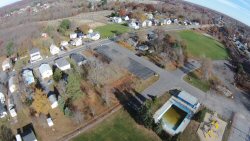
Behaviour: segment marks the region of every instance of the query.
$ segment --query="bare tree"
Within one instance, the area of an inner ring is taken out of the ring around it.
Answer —
[[[147,34],[145,30],[141,30],[137,32],[138,41],[139,43],[143,43],[147,41],[148,39],[147,38]]]
[[[202,75],[202,79],[207,80],[209,80],[211,78],[212,72],[212,66],[213,68],[212,62],[210,58],[204,58],[206,57],[202,58],[201,63],[201,69]]]

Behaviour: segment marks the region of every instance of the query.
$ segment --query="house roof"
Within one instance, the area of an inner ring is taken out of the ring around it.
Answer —
[[[52,70],[49,64],[41,64],[39,68],[39,72],[42,74],[48,70]]]
[[[32,70],[24,70],[22,75],[26,84],[28,84],[28,85],[34,82],[35,82],[34,76],[33,75]]]
[[[23,141],[36,141],[37,140],[35,135],[32,129],[28,128],[30,129],[27,129],[21,134]]]
[[[7,58],[2,62],[2,66],[9,65],[10,64],[10,60],[11,59]]]
[[[70,55],[71,60],[72,59],[77,63],[83,62],[83,61],[87,59],[82,55],[77,53],[73,53],[71,54]]]
[[[29,52],[31,54],[33,54],[39,52],[41,51],[37,48],[32,48]]]
[[[194,105],[198,103],[198,99],[195,97],[184,91],[181,91],[178,95],[178,97],[182,100],[183,100],[192,105]]]
[[[66,59],[62,58],[55,60],[56,65],[59,67],[61,67],[66,66],[70,64]]]
[[[56,95],[54,94],[50,94],[48,97],[48,98],[52,105],[54,102],[57,102]]]

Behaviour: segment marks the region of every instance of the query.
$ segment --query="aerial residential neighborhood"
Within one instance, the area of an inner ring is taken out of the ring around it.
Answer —
[[[166,0],[152,1],[148,0],[136,1],[132,0],[126,1],[97,0],[93,1],[71,0],[22,0],[11,3],[0,2],[0,46],[2,50],[0,54],[0,61],[2,65],[0,72],[0,141],[162,141],[250,141],[250,27],[248,21],[220,10],[227,7],[236,8],[235,13],[239,14],[240,4],[250,5],[248,1],[233,2],[214,0],[207,2],[188,0]],[[216,9],[220,3],[222,8]],[[250,12],[246,7],[243,11]],[[213,9],[208,3],[213,4]]]

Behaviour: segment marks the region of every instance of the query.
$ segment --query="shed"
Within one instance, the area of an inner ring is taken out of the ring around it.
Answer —
[[[10,59],[8,58],[6,58],[2,63],[2,67],[3,71],[5,71],[12,68],[12,64]]]
[[[39,68],[40,76],[41,74],[42,79],[48,78],[53,75],[52,69],[51,68],[49,64],[41,64]]]
[[[70,63],[65,59],[64,58],[60,58],[60,59],[55,60],[55,65],[62,71],[64,71],[70,69],[71,67]]]
[[[73,46],[79,46],[83,44],[83,43],[81,38],[76,38],[72,40],[71,43]]]
[[[27,69],[25,70],[24,70],[22,74],[24,81],[25,84],[29,85],[35,82],[34,76],[32,70]]]
[[[54,124],[50,116],[48,119],[47,117],[47,122],[49,127],[52,127]]]
[[[74,39],[77,38],[77,33],[71,33],[70,35],[70,39]]]
[[[70,53],[70,58],[74,60],[77,65],[80,66],[87,63],[87,59],[82,55],[77,53],[72,53],[71,55]]]
[[[48,98],[51,104],[51,108],[53,109],[57,107],[58,106],[58,102],[56,98],[56,95],[54,94],[49,94]]]
[[[55,46],[57,45],[52,44],[50,47],[50,53],[53,55],[58,54],[60,51],[59,47]]]
[[[11,76],[9,79],[8,84],[9,90],[11,93],[15,92],[17,88],[16,87],[15,80],[14,76]]]

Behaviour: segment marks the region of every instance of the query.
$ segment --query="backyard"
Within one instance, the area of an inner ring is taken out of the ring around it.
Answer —
[[[152,141],[152,140],[156,141],[160,141],[160,138],[152,131],[150,131],[142,126],[138,125],[130,116],[127,112],[126,112],[122,110],[116,112],[113,116],[108,119],[107,119],[92,129],[84,133],[73,139],[73,141],[119,141],[132,141],[130,140],[137,141]]]
[[[101,38],[108,38],[112,37],[116,34],[121,34],[127,32],[128,32],[129,28],[128,30],[128,27],[120,24],[106,24],[108,25],[101,26],[96,28],[95,31],[99,32],[101,36]]]
[[[184,40],[186,41],[187,45],[187,50],[189,55],[193,57],[207,57],[213,60],[223,60],[227,58],[228,56],[228,54],[224,46],[220,43],[211,37],[209,37],[193,31],[180,31],[182,32],[178,32],[179,36]]]

